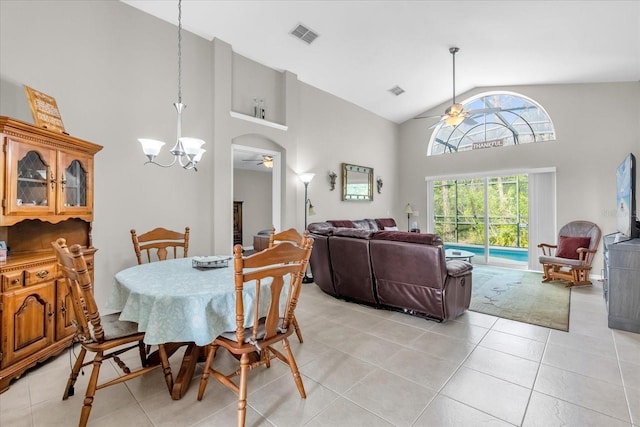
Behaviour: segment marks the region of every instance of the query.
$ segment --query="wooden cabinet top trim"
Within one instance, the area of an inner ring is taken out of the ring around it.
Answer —
[[[31,124],[0,115],[0,133],[10,136],[17,137],[22,139],[49,146],[56,149],[67,151],[75,151],[87,153],[93,155],[100,151],[103,147],[97,144],[87,141],[65,134],[37,127]]]

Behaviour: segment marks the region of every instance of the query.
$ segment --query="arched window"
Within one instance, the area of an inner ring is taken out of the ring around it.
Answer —
[[[519,94],[504,91],[479,94],[467,100],[462,103],[464,111],[471,112],[482,109],[500,109],[494,112],[468,115],[464,121],[455,127],[442,123],[437,126],[431,136],[426,155],[439,155],[444,153],[505,146],[536,142],[551,141],[555,140],[555,131],[552,121],[542,106],[531,99]]]

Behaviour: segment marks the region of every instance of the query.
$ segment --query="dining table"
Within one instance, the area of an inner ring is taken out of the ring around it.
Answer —
[[[133,266],[115,274],[113,290],[107,302],[106,307],[120,312],[119,320],[137,322],[139,331],[145,332],[144,342],[148,345],[164,344],[168,354],[172,354],[182,346],[186,346],[179,372],[175,378],[171,397],[176,400],[184,396],[188,388],[197,364],[204,356],[204,348],[223,332],[236,330],[236,305],[233,260],[229,255],[229,266],[216,268],[196,268],[193,261],[195,257],[172,259]],[[245,327],[250,327],[254,318],[254,302],[256,295],[256,286],[244,286],[243,291],[245,318]],[[266,314],[270,301],[269,292],[263,288],[271,286],[269,281],[262,281],[259,311]],[[159,363],[157,355],[150,355],[148,363]],[[281,300],[281,311],[286,303]]]

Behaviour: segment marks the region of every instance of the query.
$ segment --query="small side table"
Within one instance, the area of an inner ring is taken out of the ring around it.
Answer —
[[[472,252],[463,250],[455,249],[445,249],[445,259],[448,260],[453,260],[455,259],[464,260],[470,263],[475,254]]]

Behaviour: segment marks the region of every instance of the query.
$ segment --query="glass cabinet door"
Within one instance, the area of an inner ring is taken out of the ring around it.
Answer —
[[[59,173],[60,181],[58,199],[58,212],[62,214],[69,213],[90,212],[92,208],[91,203],[91,183],[89,177],[89,171],[92,166],[90,157],[84,158],[75,154],[71,154],[64,152],[59,152]]]
[[[15,141],[9,141],[15,154],[9,168],[7,214],[46,214],[54,212],[55,173],[53,169],[55,165],[55,151]]]

